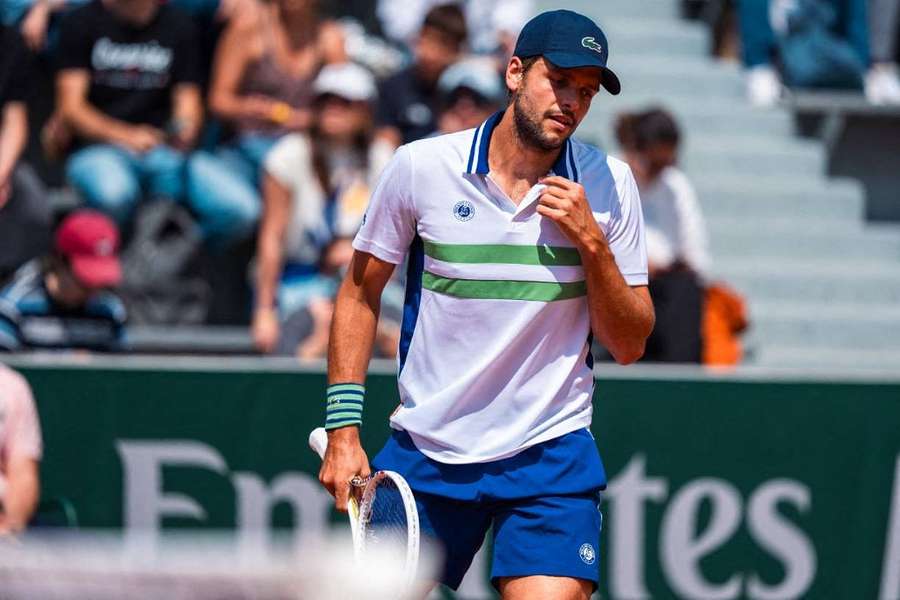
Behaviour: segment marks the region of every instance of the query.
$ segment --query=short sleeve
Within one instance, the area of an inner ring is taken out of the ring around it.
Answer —
[[[0,352],[7,351],[7,352],[20,350],[22,346],[19,333],[19,312],[15,304],[6,298],[6,289],[0,295]]]
[[[398,109],[396,103],[403,93],[399,84],[399,75],[395,75],[382,83],[379,87],[375,113],[375,122],[378,127],[394,127],[399,128],[400,125],[397,116]]]
[[[607,231],[607,240],[615,258],[618,267],[627,284],[631,286],[642,286],[648,284],[648,270],[643,218],[638,188],[630,169],[626,169],[624,176],[616,182],[615,193],[618,197],[612,199],[612,209]]]
[[[8,54],[0,64],[4,64],[10,69],[5,75],[0,73],[0,105],[10,102],[27,102],[29,98],[29,85],[31,81],[30,54],[25,51],[24,45],[18,32],[11,28],[4,27],[0,34],[3,45],[2,51]]]
[[[40,425],[34,400],[30,388],[25,380],[18,373],[7,371],[0,375],[0,385],[6,404],[7,420],[5,438],[3,442],[3,454],[7,460],[15,458],[25,458],[35,460],[41,460],[43,447]]]
[[[412,188],[412,158],[408,146],[401,146],[385,168],[371,197],[359,231],[354,239],[353,246],[356,250],[370,253],[380,259],[396,264],[401,264],[416,234],[416,217],[412,198],[414,192]]]
[[[59,70],[76,69],[91,70],[91,56],[94,40],[87,13],[93,7],[85,5],[65,16],[61,21],[59,43],[56,53]]]
[[[265,171],[285,187],[290,188],[297,187],[298,174],[308,175],[305,168],[309,163],[309,148],[306,139],[300,134],[289,134],[281,139],[266,155],[263,166]]]
[[[202,77],[200,62],[199,47],[197,42],[198,36],[195,31],[194,25],[190,17],[179,11],[174,11],[173,20],[177,20],[177,26],[180,33],[175,49],[175,55],[172,73],[172,84],[200,84]]]

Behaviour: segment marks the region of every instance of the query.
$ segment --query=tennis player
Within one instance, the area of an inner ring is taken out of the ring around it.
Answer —
[[[641,208],[634,178],[625,164],[571,138],[601,87],[618,95],[621,82],[607,66],[609,48],[604,33],[588,17],[562,9],[538,15],[523,28],[505,74],[510,104],[476,129],[418,141],[400,147],[382,175],[354,244],[355,254],[337,298],[329,348],[327,419],[330,440],[319,478],[344,509],[351,477],[370,475],[370,464],[359,440],[366,371],[378,317],[381,292],[397,264],[407,260],[407,288],[399,356],[399,406],[390,419],[393,433],[371,467],[399,471],[415,491],[423,533],[439,540],[447,553],[442,582],[456,589],[491,525],[494,538],[492,581],[505,599],[588,599],[597,585],[601,520],[596,499],[607,478],[590,432],[593,384],[590,345],[594,335],[622,365],[639,359],[655,319],[649,294]]]

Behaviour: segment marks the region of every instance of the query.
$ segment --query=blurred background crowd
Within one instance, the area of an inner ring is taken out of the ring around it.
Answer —
[[[315,358],[325,355],[334,292],[352,252],[350,243],[364,215],[370,190],[396,146],[416,139],[474,127],[507,103],[502,74],[520,27],[541,8],[529,0],[474,0],[448,4],[430,0],[331,1],[297,0],[0,0],[0,256],[0,350],[73,348],[102,351],[140,350],[140,330],[162,331],[157,351],[186,328],[245,327],[248,351]],[[616,112],[606,150],[628,161],[641,188],[658,324],[644,360],[733,364],[743,357],[738,336],[749,323],[742,296],[713,278],[708,231],[689,169],[679,169],[679,146],[691,132],[663,105]],[[707,23],[713,59],[742,61],[746,96],[754,106],[772,106],[792,88],[855,89],[873,104],[900,104],[896,62],[900,0],[683,0],[682,17]],[[403,304],[402,272],[383,299],[377,352],[389,358],[396,349]],[[611,64],[628,61],[611,27]]]

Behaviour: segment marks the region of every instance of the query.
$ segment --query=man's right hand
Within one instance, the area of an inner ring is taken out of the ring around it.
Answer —
[[[137,153],[142,154],[150,150],[164,142],[165,136],[163,132],[155,127],[144,125],[130,127],[123,139],[124,146]]]
[[[367,456],[361,445],[359,437],[359,430],[357,426],[348,426],[328,431],[328,445],[319,474],[319,480],[328,491],[335,497],[336,509],[342,512],[346,512],[350,491],[350,480],[356,476],[366,478],[370,476],[371,472]]]

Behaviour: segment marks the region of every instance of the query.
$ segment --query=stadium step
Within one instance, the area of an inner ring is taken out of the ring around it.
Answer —
[[[766,257],[775,258],[789,256],[794,259],[831,257],[841,260],[872,260],[877,259],[896,261],[900,258],[900,235],[893,231],[873,232],[862,229],[844,229],[830,225],[823,227],[815,227],[815,221],[805,223],[806,227],[798,228],[796,222],[791,226],[775,227],[785,221],[772,222],[756,219],[744,219],[743,225],[729,221],[710,220],[711,247],[713,256],[725,258],[753,256],[759,258]]]
[[[750,364],[783,367],[844,367],[900,369],[900,304],[900,226],[868,226],[864,220],[864,191],[857,181],[826,177],[822,144],[796,138],[792,116],[784,109],[755,109],[744,100],[743,75],[738,65],[715,61],[707,55],[708,33],[703,25],[680,20],[678,0],[582,0],[565,2],[562,6],[588,14],[601,22],[611,41],[610,65],[622,78],[623,92],[620,96],[598,95],[585,122],[580,127],[579,136],[617,154],[613,125],[618,114],[657,105],[672,111],[684,131],[683,167],[695,186],[710,232],[714,279],[721,278],[746,295],[751,307],[753,323],[748,339]],[[541,0],[541,9],[558,8],[560,3]]]
[[[821,348],[848,347],[890,350],[900,352],[900,309],[890,305],[860,305],[855,303],[819,305],[804,302],[779,305],[751,305],[751,317],[753,321],[753,332],[750,339],[765,340],[766,344],[789,345],[801,339],[808,348]]]
[[[642,15],[640,16],[624,16],[606,17],[600,16],[598,21],[606,34],[610,45],[610,54],[614,59],[613,64],[618,66],[620,58],[646,55],[657,56],[662,53],[672,56],[677,56],[692,60],[704,53],[709,45],[708,36],[701,30],[693,28],[673,27],[670,18],[655,18]]]
[[[788,366],[796,368],[820,369],[824,372],[836,369],[842,372],[852,369],[862,372],[882,372],[888,374],[896,374],[897,365],[900,365],[900,350],[892,351],[883,349],[859,348],[850,346],[813,348],[803,345],[792,346],[788,345],[766,345],[752,349],[751,359],[754,365],[781,368]]]
[[[714,279],[721,279],[732,285],[752,302],[807,302],[811,305],[818,302],[879,304],[900,303],[900,264],[881,261],[843,261],[835,259],[801,260],[786,258],[762,260],[755,257],[746,257],[738,259],[719,259],[713,256]]]
[[[772,216],[801,219],[839,219],[856,223],[861,227],[864,208],[863,191],[856,182],[848,180],[834,180],[828,184],[817,180],[799,180],[793,177],[775,178],[766,176],[710,174],[696,177],[694,181],[699,199],[705,215],[711,218],[728,216],[738,218],[753,216]]]

